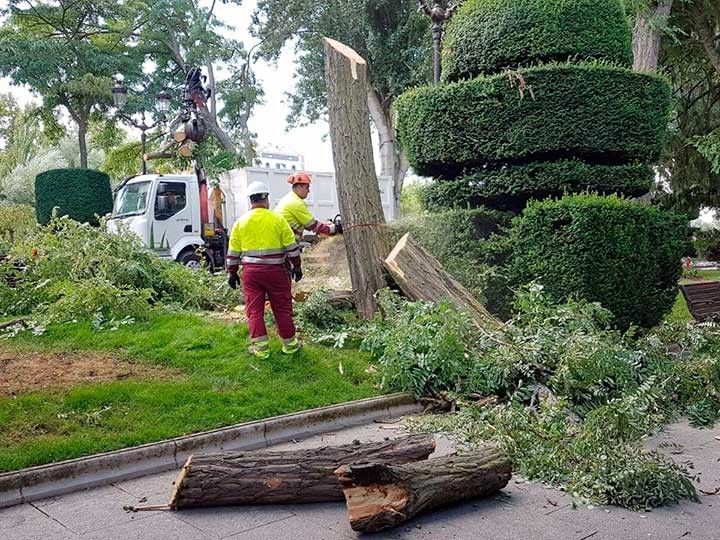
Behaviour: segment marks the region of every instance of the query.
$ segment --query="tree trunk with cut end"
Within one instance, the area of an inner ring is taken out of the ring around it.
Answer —
[[[669,15],[672,8],[673,0],[659,0],[655,6],[647,11],[638,13],[633,32],[632,44],[633,52],[633,67],[635,71],[647,72],[656,71],[658,63],[662,36],[660,26]]]
[[[480,328],[498,328],[503,325],[499,320],[492,316],[483,305],[479,302],[458,282],[451,277],[442,267],[438,260],[414,241],[407,232],[400,240],[393,249],[384,262],[385,267],[406,296],[415,301],[420,300],[437,303],[447,299],[459,309],[464,311],[470,315]]]
[[[378,463],[367,463],[344,465],[334,472],[344,490],[351,527],[354,531],[373,532],[398,525],[421,513],[462,501],[495,493],[507,485],[512,473],[511,462],[501,450],[489,446],[464,455],[430,459],[424,462],[404,465],[390,465]]]
[[[324,47],[329,125],[335,166],[338,198],[343,224],[347,254],[357,311],[361,318],[370,319],[378,307],[373,294],[387,285],[381,264],[389,250],[385,232],[385,221],[382,208],[378,179],[375,173],[368,112],[366,62],[354,50],[336,41],[326,38]]]
[[[374,461],[399,464],[426,459],[435,449],[434,437],[427,435],[414,435],[398,439],[377,443],[357,444],[292,451],[258,451],[199,455],[190,457],[177,478],[170,505],[174,509],[231,505],[306,503],[343,500],[342,488],[333,473],[340,465],[361,461]]]

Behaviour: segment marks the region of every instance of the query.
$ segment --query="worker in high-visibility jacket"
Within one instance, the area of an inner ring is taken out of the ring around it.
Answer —
[[[278,214],[285,218],[293,231],[298,242],[302,240],[304,230],[308,230],[318,234],[329,235],[342,234],[342,223],[325,223],[317,220],[309,210],[305,201],[310,192],[311,178],[307,173],[301,171],[290,176],[287,181],[292,185],[292,189],[280,200],[274,210]]]
[[[253,182],[247,187],[252,209],[236,221],[231,231],[226,264],[229,286],[235,289],[241,279],[243,289],[251,343],[249,349],[251,353],[264,360],[270,356],[269,340],[264,319],[265,302],[268,297],[276,323],[278,333],[283,340],[282,353],[293,354],[300,349],[293,318],[291,287],[291,278],[299,282],[302,278],[300,251],[291,228],[285,220],[269,209],[269,189],[263,182]],[[237,273],[242,265],[242,279]]]

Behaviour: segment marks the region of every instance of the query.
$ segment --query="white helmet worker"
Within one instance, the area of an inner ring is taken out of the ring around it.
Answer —
[[[270,191],[269,187],[264,183],[260,181],[255,181],[248,185],[247,194],[248,197],[253,197],[251,196],[263,194],[269,195]]]

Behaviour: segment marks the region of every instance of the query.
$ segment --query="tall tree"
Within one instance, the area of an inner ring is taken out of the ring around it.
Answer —
[[[670,127],[669,151],[661,175],[671,190],[664,199],[664,203],[695,216],[701,206],[720,207],[720,0],[675,0],[664,30],[658,64],[671,79],[675,100],[674,117]]]
[[[6,19],[0,28],[0,74],[11,77],[16,84],[27,84],[42,97],[45,113],[52,114],[63,108],[77,127],[80,167],[87,167],[87,133],[92,113],[105,108],[110,104],[111,75],[120,70],[130,77],[139,76],[141,63],[128,46],[124,29],[115,25],[113,21],[117,20],[122,6],[111,0],[10,0]]]
[[[156,65],[152,78],[156,89],[161,85],[169,85],[180,91],[186,74],[193,66],[202,66],[207,77],[207,86],[211,91],[207,110],[200,111],[224,150],[236,154],[238,141],[247,149],[251,146],[251,138],[242,117],[249,117],[253,108],[259,101],[261,94],[249,70],[250,58],[241,42],[227,37],[233,28],[219,20],[215,12],[216,2],[202,2],[198,0],[160,0],[153,2],[137,3],[133,22],[125,24],[138,27],[136,34],[140,48]],[[217,81],[217,73],[220,68],[227,74],[225,83]],[[242,0],[228,0],[224,3],[240,4]]]
[[[273,60],[278,58],[283,47],[288,41],[295,42],[297,57],[296,79],[298,83],[295,92],[290,95],[291,111],[289,119],[290,125],[313,122],[326,114],[327,106],[323,76],[323,36],[335,39],[351,47],[368,62],[368,100],[369,112],[380,139],[381,175],[393,177],[394,201],[397,209],[408,163],[397,142],[392,112],[392,107],[395,97],[408,87],[426,82],[431,78],[432,42],[427,18],[418,12],[416,0],[329,0],[312,4],[302,0],[259,0],[253,19],[253,32],[261,41],[260,52],[265,59]]]
[[[633,33],[633,50],[634,62],[633,66],[636,71],[653,71],[657,69],[663,32],[667,27],[667,21],[672,8],[673,0],[636,0],[630,5],[636,9],[635,23]]]

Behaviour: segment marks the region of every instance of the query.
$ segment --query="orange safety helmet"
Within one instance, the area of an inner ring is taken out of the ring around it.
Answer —
[[[288,177],[288,183],[294,186],[294,185],[305,184],[309,185],[313,182],[311,178],[306,172],[300,171]]]

